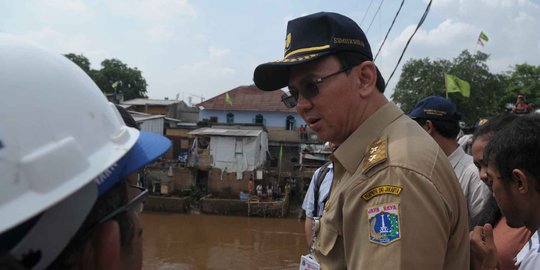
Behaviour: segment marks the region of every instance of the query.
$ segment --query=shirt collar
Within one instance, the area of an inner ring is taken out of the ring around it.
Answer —
[[[531,237],[529,240],[518,253],[514,259],[515,265],[519,266],[527,256],[530,250],[535,244],[535,242],[540,242],[540,238],[539,235],[540,229],[538,229]]]
[[[340,163],[350,174],[354,173],[357,169],[365,154],[366,149],[369,145],[371,143],[380,136],[383,130],[392,122],[404,114],[403,111],[392,102],[389,102],[380,108],[355,130],[338,148],[333,155],[333,160]]]
[[[453,168],[455,168],[457,164],[465,154],[465,152],[461,146],[458,146],[456,150],[449,155],[448,158]]]

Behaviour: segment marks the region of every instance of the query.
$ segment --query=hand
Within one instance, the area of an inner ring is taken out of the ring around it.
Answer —
[[[490,224],[486,224],[482,227],[480,226],[476,226],[473,231],[470,232],[470,252],[471,270],[491,270],[498,269],[498,263],[497,252],[494,241],[493,236],[493,229]]]

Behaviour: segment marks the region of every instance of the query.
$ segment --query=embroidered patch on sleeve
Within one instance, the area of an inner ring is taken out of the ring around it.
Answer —
[[[400,239],[401,238],[399,222],[400,222],[399,209],[399,204],[386,204],[367,208],[367,211],[370,228],[370,235],[369,233],[370,242],[377,244],[386,246]]]
[[[362,174],[366,174],[370,170],[376,166],[376,165],[384,163],[388,158],[388,154],[387,137],[383,136],[370,144],[369,149],[365,154],[362,163]]]
[[[363,194],[361,197],[366,201],[368,201],[374,197],[385,194],[389,194],[399,196],[403,188],[401,187],[390,185],[382,185],[384,186],[379,186],[371,189]]]

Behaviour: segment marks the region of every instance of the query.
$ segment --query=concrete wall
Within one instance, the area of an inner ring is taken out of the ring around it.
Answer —
[[[199,203],[201,213],[209,214],[226,215],[243,216],[247,216],[248,210],[247,204],[245,201],[224,199],[216,199],[202,198]]]
[[[196,176],[194,171],[188,168],[180,167],[173,167],[173,179],[175,187],[176,190],[180,190],[188,188],[192,185],[196,184],[195,183]]]
[[[182,189],[186,189],[195,184],[196,175],[194,171],[188,168],[182,167],[172,166],[173,175],[168,177],[168,167],[158,166],[154,167],[147,167],[148,173],[148,181],[149,181],[161,179],[168,183],[171,182],[169,185],[169,194],[181,194]]]
[[[284,200],[260,203],[258,202],[250,202],[237,200],[227,199],[201,198],[200,203],[200,212],[207,214],[225,215],[242,216],[278,217],[287,217],[289,202],[287,195]]]
[[[267,184],[273,184],[276,189],[277,180],[270,175],[263,172],[263,179],[256,179],[256,171],[247,171],[243,172],[242,179],[237,181],[236,177],[236,173],[228,173],[216,168],[212,168],[208,173],[208,192],[218,195],[221,197],[239,199],[240,191],[247,193],[248,189],[248,183],[250,179],[254,179],[254,186],[258,185],[260,182],[265,188]],[[182,190],[187,189],[196,184],[197,174],[197,170],[192,168],[172,166],[173,175],[168,177],[168,167],[160,166],[155,166],[153,167],[148,167],[148,181],[152,180],[163,179],[166,183],[171,182],[170,187],[170,193],[175,194],[180,194]]]
[[[188,198],[169,197],[155,196],[148,196],[144,204],[144,211],[159,211],[168,212],[187,213],[189,209],[190,203],[190,199]]]
[[[167,115],[168,110],[167,106],[154,106],[148,105],[150,106],[140,105],[135,105],[131,107],[131,109],[141,112],[156,115]]]
[[[241,180],[236,180],[236,173],[228,173],[216,168],[212,168],[209,172],[208,177],[208,188],[209,192],[214,193],[222,194],[226,196],[228,192],[233,198],[239,198],[240,190],[247,193],[248,187],[248,182],[251,176],[255,181],[255,172],[248,171],[244,172]]]

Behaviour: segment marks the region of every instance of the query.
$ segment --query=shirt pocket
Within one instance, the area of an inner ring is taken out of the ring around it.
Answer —
[[[335,248],[337,241],[339,235],[337,231],[333,230],[334,229],[329,226],[321,226],[318,244],[317,243],[318,250],[322,255],[326,256]]]

